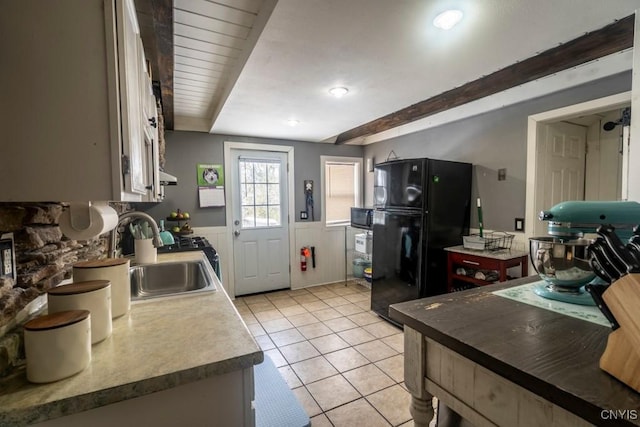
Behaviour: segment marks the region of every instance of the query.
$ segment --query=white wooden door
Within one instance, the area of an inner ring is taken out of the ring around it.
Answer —
[[[231,220],[234,237],[233,247],[234,255],[235,295],[237,296],[280,289],[290,288],[289,253],[288,182],[287,153],[232,149],[231,154],[233,165],[231,176],[233,183],[232,211],[234,216]]]
[[[586,144],[586,127],[560,122],[548,126],[546,150],[547,154],[547,159],[545,171],[545,203],[548,208],[563,201],[584,199],[585,148]]]
[[[545,166],[542,179],[543,189],[538,193],[542,195],[538,208],[538,212],[548,209],[560,202],[574,200],[584,200],[586,133],[585,127],[562,122],[546,125],[546,136],[541,152],[543,161]],[[546,223],[537,220],[536,228],[541,234],[546,234]]]

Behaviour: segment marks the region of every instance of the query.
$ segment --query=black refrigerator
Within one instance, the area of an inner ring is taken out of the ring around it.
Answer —
[[[472,164],[423,158],[390,161],[376,165],[374,172],[374,202],[371,307],[378,315],[391,322],[398,324],[389,318],[388,310],[390,304],[446,293],[447,261],[444,248],[462,244],[462,236],[468,234],[470,216]]]

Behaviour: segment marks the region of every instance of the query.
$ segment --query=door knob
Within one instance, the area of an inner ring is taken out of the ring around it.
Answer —
[[[240,234],[240,231],[239,230],[235,230],[234,233],[234,234],[237,238]]]

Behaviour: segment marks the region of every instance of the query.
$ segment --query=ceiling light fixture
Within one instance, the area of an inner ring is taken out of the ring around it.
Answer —
[[[297,126],[300,122],[298,120],[294,119],[290,119],[286,121],[287,124],[292,127]]]
[[[329,90],[329,93],[334,96],[334,97],[339,98],[347,94],[349,91],[347,88],[343,87],[334,87]]]
[[[445,30],[448,30],[452,28],[462,20],[463,15],[462,11],[458,10],[447,10],[437,15],[433,22],[433,25],[438,28]]]

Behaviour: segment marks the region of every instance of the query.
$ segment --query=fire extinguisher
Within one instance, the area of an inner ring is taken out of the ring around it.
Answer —
[[[307,258],[309,255],[309,250],[307,247],[303,247],[302,249],[301,247],[300,258],[300,265],[301,271],[307,271]]]

